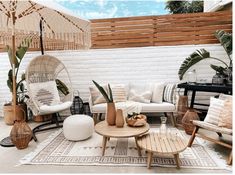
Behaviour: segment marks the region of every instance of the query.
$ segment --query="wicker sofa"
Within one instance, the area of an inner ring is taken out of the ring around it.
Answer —
[[[160,99],[162,99],[162,102],[154,102],[152,96],[154,95],[153,88],[149,88],[151,92],[151,96],[149,101],[147,103],[145,102],[136,102],[138,100],[131,98],[130,99],[131,89],[130,84],[126,85],[124,85],[125,87],[126,98],[124,100],[120,101],[115,101],[115,97],[116,94],[120,95],[120,96],[116,96],[117,100],[122,94],[120,93],[115,93],[115,89],[114,87],[113,89],[111,84],[111,88],[113,92],[115,104],[117,106],[125,106],[125,103],[127,103],[131,101],[135,101],[138,105],[141,105],[141,113],[164,113],[167,117],[169,113],[170,115],[171,121],[173,126],[175,126],[175,119],[173,113],[176,112],[175,96],[176,84],[172,83],[168,84],[164,82],[164,86],[162,90],[160,88],[160,93],[159,91],[155,93],[155,97],[157,93],[157,95],[161,96]],[[94,92],[93,94],[91,88],[95,88],[94,87],[90,87],[90,93],[89,104],[91,112],[95,121],[95,123],[97,123],[99,118],[101,118],[101,115],[106,113],[106,107],[107,105],[104,100],[103,103],[97,103],[99,104],[94,103]],[[164,100],[164,97],[169,97],[169,94],[166,94],[167,89],[170,85],[171,89],[168,88],[169,93],[171,94],[170,97],[172,100],[168,101]],[[154,85],[150,84],[149,87],[153,86]],[[95,93],[99,93],[98,91]]]

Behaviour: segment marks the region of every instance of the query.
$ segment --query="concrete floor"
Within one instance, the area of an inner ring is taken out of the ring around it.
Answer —
[[[27,154],[35,149],[37,145],[49,136],[49,135],[55,131],[53,130],[37,134],[38,142],[30,141],[28,148],[22,150],[18,150],[14,147],[9,148],[0,146],[0,173],[97,173],[95,174],[102,173],[143,173],[141,174],[150,173],[184,173],[188,174],[195,173],[204,173],[202,174],[209,173],[230,174],[233,172],[226,170],[210,170],[190,169],[180,168],[182,169],[171,168],[167,168],[155,167],[148,169],[145,167],[122,167],[100,166],[66,166],[44,165],[24,165],[16,166],[19,162],[19,160]],[[8,126],[4,123],[3,119],[0,119],[0,140],[9,135],[12,126]],[[214,145],[214,148],[220,153],[221,153],[223,158],[226,159],[229,153],[229,150],[225,148],[218,145]],[[148,122],[159,125],[158,121],[153,119]],[[33,122],[29,122],[31,128],[37,125],[38,123]]]

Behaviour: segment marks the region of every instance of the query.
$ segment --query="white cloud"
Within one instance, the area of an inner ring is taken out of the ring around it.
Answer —
[[[107,4],[107,0],[95,0],[96,4],[97,4],[102,8]]]
[[[109,9],[108,8],[105,12],[104,10],[100,11],[89,12],[79,11],[76,12],[78,15],[83,17],[87,19],[91,19],[106,18],[111,18],[115,17],[116,14],[118,10],[117,6],[113,6],[113,8]]]

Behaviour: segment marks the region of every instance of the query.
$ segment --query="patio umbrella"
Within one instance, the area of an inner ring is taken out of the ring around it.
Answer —
[[[73,15],[72,13],[58,4],[51,1],[29,0],[10,0],[8,1],[0,1],[0,31],[8,31],[10,30],[12,34],[11,38],[12,52],[12,60],[14,60],[14,56],[16,51],[16,45],[22,41],[16,40],[16,32],[26,35],[28,34],[33,35],[39,31],[39,24],[41,19],[43,26],[43,32],[45,37],[51,39],[55,40],[55,39],[74,43],[77,48],[85,48],[85,49],[90,47],[90,22]],[[14,116],[16,116],[16,87],[15,66],[15,62],[13,62],[12,66],[13,74],[12,72],[13,86],[13,96],[12,101],[14,113]],[[3,37],[1,35],[1,40],[6,43],[9,43],[9,36]]]

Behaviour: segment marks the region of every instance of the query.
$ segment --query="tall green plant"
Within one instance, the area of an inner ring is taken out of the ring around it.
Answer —
[[[16,85],[17,96],[16,101],[17,99],[16,104],[21,103],[24,101],[25,95],[21,95],[24,93],[25,89],[23,82],[25,79],[25,74],[22,74],[22,75],[19,81],[17,82],[18,73],[20,66],[21,63],[29,47],[32,40],[31,38],[25,38],[18,47],[17,47],[15,56],[13,58],[12,55],[12,48],[8,45],[7,44],[6,49],[8,53],[9,61],[11,65],[11,69],[8,72],[8,77],[7,84],[11,92],[12,92],[13,88],[13,81],[12,76],[13,68],[13,64],[15,64],[14,71],[15,71]]]
[[[112,91],[109,84],[108,85],[109,97],[107,93],[102,86],[99,85],[96,81],[92,80],[95,85],[98,89],[105,99],[107,103],[112,103],[113,102],[113,98]]]
[[[232,66],[232,56],[231,58],[232,52],[232,34],[230,33],[228,33],[222,30],[218,30],[215,32],[215,36],[219,41],[225,50],[228,56],[229,60],[229,64],[218,58],[210,56],[210,52],[204,49],[197,50],[190,55],[189,57],[184,60],[180,67],[178,73],[180,81],[181,80],[182,80],[184,75],[190,67],[194,65],[202,60],[207,59],[207,58],[214,59],[224,64],[224,67],[211,64],[210,67],[221,74],[224,75],[228,76],[228,72],[231,72]]]

